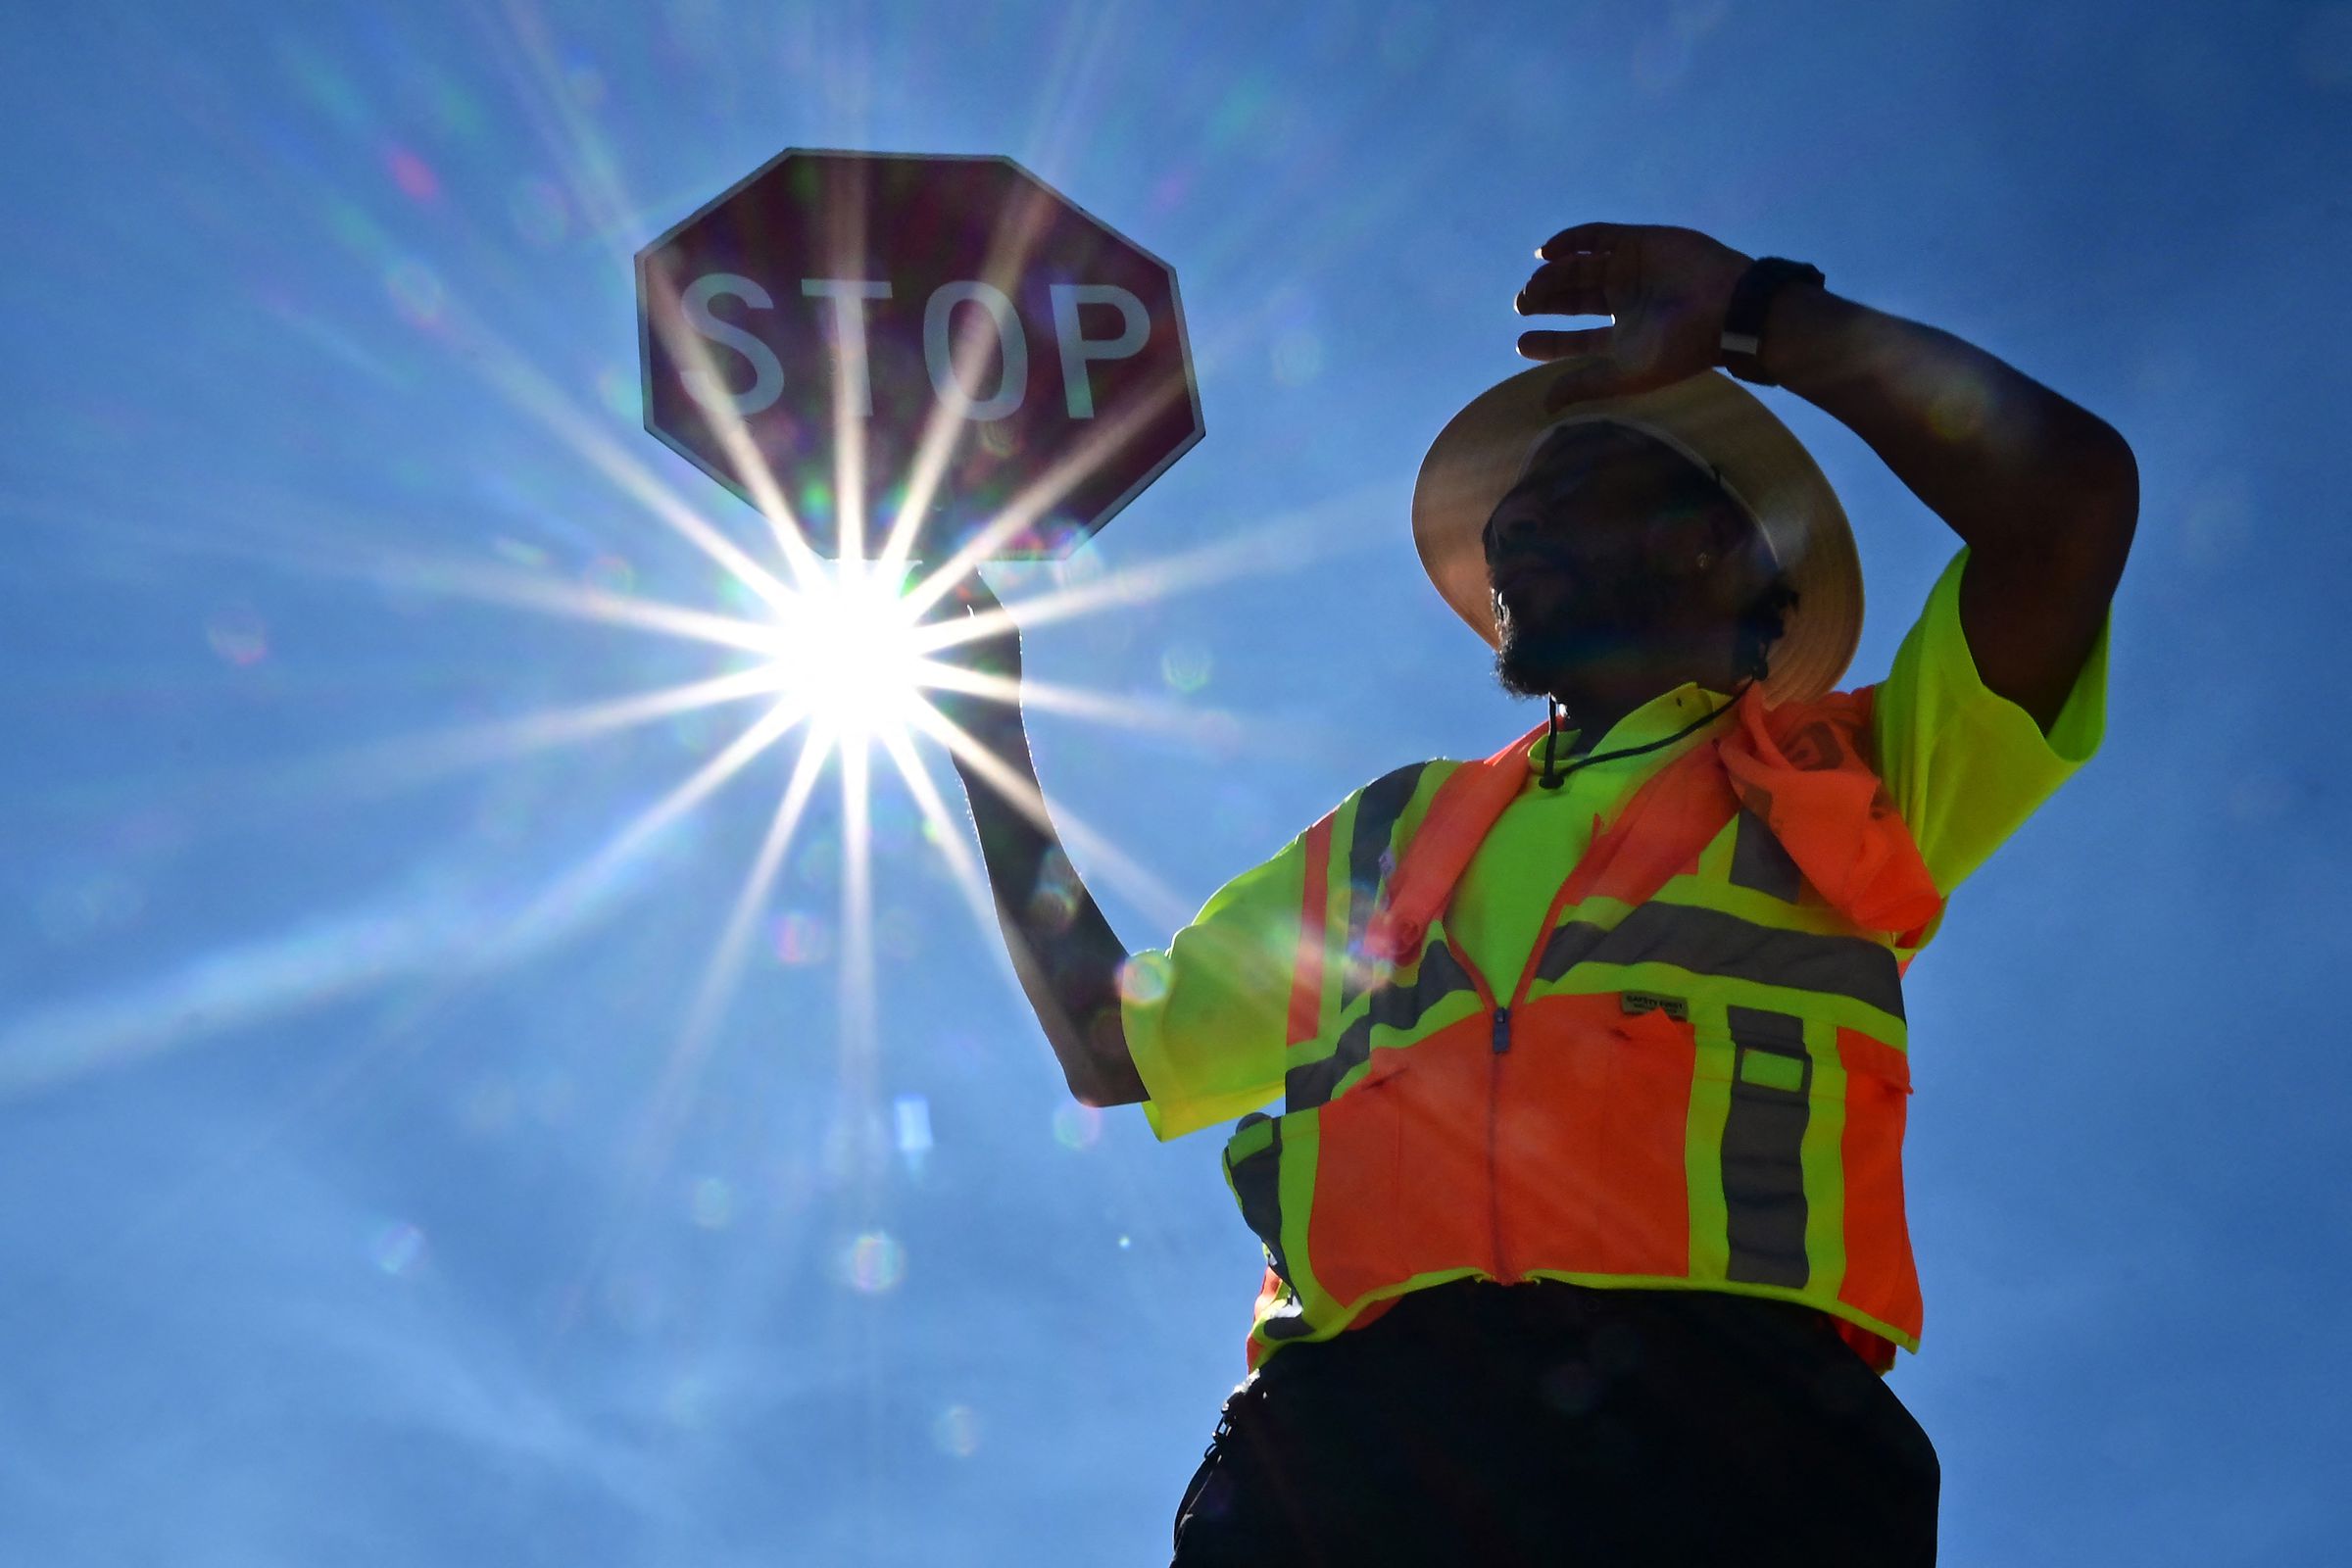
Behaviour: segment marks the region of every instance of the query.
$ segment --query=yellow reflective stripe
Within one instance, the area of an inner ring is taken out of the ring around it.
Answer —
[[[1283,1156],[1278,1166],[1278,1195],[1288,1280],[1298,1298],[1302,1316],[1297,1326],[1304,1329],[1328,1314],[1329,1300],[1313,1274],[1308,1240],[1320,1148],[1319,1114],[1310,1111],[1282,1118]]]
[[[1254,1319],[1250,1335],[1271,1351],[1282,1344],[1330,1340],[1350,1326],[1373,1304],[1420,1290],[1466,1279],[1493,1279],[1492,1275],[1470,1266],[1415,1274],[1396,1284],[1375,1289],[1354,1302],[1341,1304],[1325,1297],[1317,1304],[1286,1310],[1280,1304]]]
[[[1797,1058],[1752,1052],[1740,1054],[1738,1077],[1740,1082],[1768,1089],[1789,1093],[1802,1092],[1806,1070]]]
[[[1689,1213],[1690,1276],[1720,1280],[1727,1275],[1730,1255],[1728,1215],[1724,1200],[1720,1157],[1724,1129],[1731,1109],[1731,1048],[1726,1021],[1726,1004],[1717,996],[1691,997],[1687,1004],[1693,1027],[1695,1053],[1693,1074],[1686,1120],[1685,1158]]]
[[[1841,1289],[1846,1266],[1842,1142],[1846,1119],[1847,1077],[1837,1047],[1836,1028],[1815,1017],[1805,1021],[1804,1046],[1812,1060],[1812,1111],[1800,1154],[1808,1204],[1805,1244],[1810,1264],[1809,1291],[1834,1298]]]

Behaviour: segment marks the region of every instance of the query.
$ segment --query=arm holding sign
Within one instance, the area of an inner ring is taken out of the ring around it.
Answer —
[[[974,673],[979,690],[939,692],[934,705],[971,740],[953,757],[973,815],[1001,927],[1016,975],[1063,1070],[1070,1093],[1084,1104],[1102,1106],[1142,1102],[1147,1096],[1128,1050],[1121,1018],[1119,976],[1129,955],[1067,859],[1047,809],[1031,757],[1017,692],[1022,667],[1018,626],[976,575],[945,607],[948,615],[969,615],[975,635],[933,653],[934,662]]]

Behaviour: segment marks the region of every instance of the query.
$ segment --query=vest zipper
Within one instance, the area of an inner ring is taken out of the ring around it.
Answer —
[[[1510,1026],[1511,1010],[1508,1004],[1494,1007],[1493,1018],[1493,1029],[1492,1040],[1494,1053],[1499,1054],[1507,1053],[1511,1048],[1511,1037]]]

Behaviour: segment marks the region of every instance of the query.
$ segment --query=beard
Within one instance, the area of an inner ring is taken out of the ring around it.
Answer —
[[[1524,630],[1506,625],[1494,658],[1494,679],[1508,695],[1524,698],[1550,697],[1565,672],[1589,666],[1600,649],[1592,628],[1548,628]]]
[[[1505,612],[1498,621],[1498,642],[1494,662],[1494,677],[1504,691],[1515,697],[1538,698],[1553,695],[1567,678],[1617,662],[1655,662],[1653,644],[1665,608],[1666,586],[1649,580],[1620,585],[1611,593],[1605,612],[1592,606],[1566,605],[1541,619],[1524,620]]]

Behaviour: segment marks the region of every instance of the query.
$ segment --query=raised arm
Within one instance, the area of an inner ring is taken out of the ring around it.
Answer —
[[[1055,831],[1035,772],[1019,701],[1021,659],[1018,626],[976,576],[943,607],[940,622],[956,627],[960,639],[934,652],[931,659],[959,672],[956,690],[940,692],[934,703],[962,735],[951,751],[971,809],[1003,935],[1018,978],[1077,1101],[1100,1107],[1147,1099],[1127,1047],[1120,1013],[1119,973],[1129,955],[1072,866]]]
[[[2138,507],[2137,466],[2127,442],[2106,422],[1991,355],[1944,331],[1893,317],[1818,288],[1792,284],[1775,296],[1757,353],[1766,374],[1849,426],[1970,548],[1959,600],[1962,626],[1983,681],[2050,728],[2095,642],[2132,541]],[[1723,318],[1733,286],[1751,259],[1691,229],[1588,222],[1553,236],[1519,301],[1521,311],[1614,316],[1612,328],[1523,333],[1520,350],[1536,359],[1592,356],[1568,373],[1570,398],[1637,391],[1702,371],[1717,363]]]

